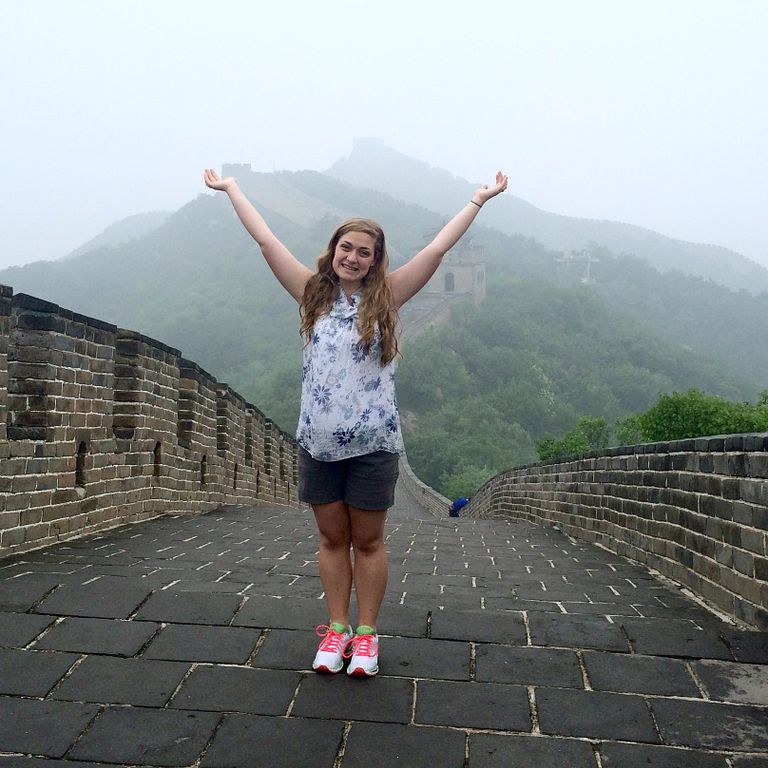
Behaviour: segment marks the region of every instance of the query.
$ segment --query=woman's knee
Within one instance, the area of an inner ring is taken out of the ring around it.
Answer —
[[[327,531],[319,530],[319,536],[321,547],[327,550],[338,550],[349,549],[351,545],[351,538],[348,530],[339,530]]]
[[[375,554],[385,549],[384,535],[382,531],[369,531],[365,530],[361,531],[357,530],[353,527],[352,531],[351,540],[352,546],[356,553],[367,555]]]
[[[326,505],[315,505],[314,509],[321,547],[333,550],[349,548],[351,544],[351,526],[348,508],[342,501]]]
[[[355,553],[364,556],[373,556],[382,552],[385,552],[385,548],[383,540],[369,540],[357,541],[353,539],[352,546]]]

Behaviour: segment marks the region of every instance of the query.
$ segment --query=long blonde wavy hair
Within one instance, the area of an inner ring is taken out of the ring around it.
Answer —
[[[360,232],[371,236],[374,241],[374,260],[367,274],[362,280],[360,304],[357,323],[360,336],[360,348],[370,351],[378,329],[380,336],[381,355],[380,359],[382,367],[392,361],[398,353],[396,333],[397,313],[386,277],[389,263],[384,234],[380,226],[370,219],[354,218],[342,223],[332,235],[326,249],[317,260],[317,270],[306,284],[300,306],[301,322],[300,331],[307,344],[311,340],[314,327],[319,317],[329,311],[338,294],[339,280],[333,270],[333,259],[339,240],[348,232]]]

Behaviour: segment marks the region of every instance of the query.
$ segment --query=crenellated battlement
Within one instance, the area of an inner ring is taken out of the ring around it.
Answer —
[[[260,410],[171,346],[137,333],[71,311],[0,285],[0,553],[24,551],[88,532],[171,512],[209,511],[222,504],[296,503],[296,447],[293,437],[276,428]]]

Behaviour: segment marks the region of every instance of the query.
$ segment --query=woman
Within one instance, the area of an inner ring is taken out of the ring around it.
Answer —
[[[430,243],[405,264],[390,273],[384,235],[378,224],[366,219],[349,219],[334,232],[314,272],[297,260],[274,234],[231,177],[222,179],[211,169],[203,173],[207,187],[226,192],[241,222],[257,242],[266,261],[280,283],[299,304],[304,351],[301,411],[297,434],[299,449],[299,498],[312,506],[319,532],[319,566],[330,623],[317,629],[322,639],[312,666],[317,671],[335,673],[342,669],[344,656],[351,658],[347,673],[368,678],[378,673],[377,619],[387,583],[387,556],[384,543],[384,527],[387,510],[393,504],[399,454],[403,447],[394,389],[394,374],[398,350],[395,329],[398,310],[428,282],[446,253],[463,236],[485,202],[507,189],[507,177],[499,171],[493,186],[482,186]],[[358,625],[354,633],[348,619],[353,582],[358,603]]]

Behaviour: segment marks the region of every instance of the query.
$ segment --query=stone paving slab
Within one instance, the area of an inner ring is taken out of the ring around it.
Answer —
[[[587,742],[568,739],[527,736],[513,736],[482,734],[471,734],[469,738],[469,768],[529,768],[533,766],[545,766],[549,768],[596,768],[597,765],[592,747]]]
[[[174,708],[189,710],[232,712],[277,716],[286,714],[301,680],[301,675],[297,672],[243,668],[215,665],[202,665],[195,667],[180,687],[169,705]]]
[[[176,623],[229,625],[243,602],[244,598],[238,595],[197,593],[191,595],[185,592],[163,591],[153,593],[144,603],[135,615],[135,619]]]
[[[317,539],[311,512],[273,507],[227,507],[208,514],[164,517],[0,561],[0,768],[157,768],[161,766],[249,768],[256,766],[339,768],[437,765],[461,768],[619,768],[762,768],[768,764],[768,634],[726,624],[675,587],[622,558],[528,521],[439,519],[423,513],[400,487],[386,526],[391,578],[380,616],[381,672],[373,681],[314,674],[310,667],[318,639],[313,628],[327,621],[317,569]]]
[[[246,716],[242,715],[225,715],[201,763],[202,768],[231,768],[236,765],[251,768],[329,768],[333,766],[343,738],[344,723],[338,721]]]
[[[600,747],[603,768],[730,768],[725,756],[666,747],[656,746],[613,743],[603,743]]]
[[[9,695],[40,698],[44,698],[80,657],[76,654],[26,651],[15,649],[0,649],[0,695]]]
[[[475,680],[481,681],[530,685],[584,688],[584,682],[577,652],[572,650],[526,647],[512,647],[505,645],[482,645],[477,648]]]
[[[417,682],[416,708],[413,722],[422,724],[441,725],[488,730],[526,732],[531,730],[531,718],[527,691],[524,687],[491,683],[425,680]]]
[[[261,630],[251,628],[169,624],[163,627],[142,653],[144,659],[159,659],[198,662],[213,662],[233,664],[245,664],[253,653],[261,635]]]
[[[438,765],[442,768],[463,768],[465,764],[465,734],[445,728],[426,728],[403,725],[372,723],[354,723],[348,736],[342,764],[346,768],[389,768],[394,765],[401,766],[421,766]]]
[[[639,696],[591,691],[541,687],[536,690],[536,704],[541,731],[546,734],[607,740],[659,743],[660,739],[645,700]]]
[[[125,704],[148,707],[164,707],[188,671],[189,666],[182,663],[111,657],[88,656],[71,672],[51,694],[49,698],[60,700],[115,704]]]
[[[77,760],[88,760],[100,763],[120,762],[139,765],[188,766],[195,761],[211,738],[220,720],[220,715],[214,713],[132,707],[110,707],[103,711],[87,731],[71,749],[68,755]]]
[[[120,621],[104,619],[93,619],[77,617],[65,617],[34,643],[35,650],[48,650],[71,651],[98,655],[131,657],[137,654],[160,629],[160,623],[141,621]]]
[[[648,656],[584,651],[582,655],[586,673],[591,686],[595,690],[614,692],[628,692],[694,698],[700,698],[701,694],[692,671],[683,660]]]

